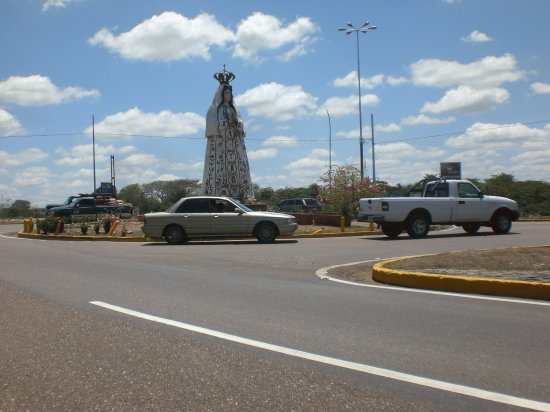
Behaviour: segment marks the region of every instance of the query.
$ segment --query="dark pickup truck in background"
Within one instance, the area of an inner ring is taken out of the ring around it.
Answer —
[[[94,217],[99,214],[112,214],[124,218],[128,218],[132,216],[133,212],[133,208],[132,204],[123,202],[115,199],[111,199],[108,201],[98,201],[95,197],[75,197],[70,203],[61,206],[51,207],[47,209],[47,213],[56,217],[67,217],[71,216],[86,217]]]

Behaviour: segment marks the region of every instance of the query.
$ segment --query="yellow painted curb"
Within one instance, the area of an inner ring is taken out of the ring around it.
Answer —
[[[420,255],[400,258],[389,260],[375,264],[372,269],[372,279],[378,282],[400,286],[460,293],[468,293],[545,300],[550,300],[550,283],[522,281],[518,280],[509,280],[463,276],[453,276],[441,274],[430,274],[419,272],[390,269],[384,266],[397,261],[429,255]]]

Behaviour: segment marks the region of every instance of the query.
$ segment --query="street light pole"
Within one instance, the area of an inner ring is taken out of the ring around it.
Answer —
[[[370,22],[366,22],[362,25],[363,26],[356,28],[351,21],[347,23],[348,28],[338,28],[338,31],[345,31],[347,35],[351,34],[352,32],[356,33],[357,62],[358,88],[358,98],[359,120],[359,132],[360,154],[360,164],[361,180],[363,180],[364,176],[363,144],[364,143],[363,138],[362,115],[361,98],[360,63],[359,40],[359,32],[363,33],[367,33],[368,30],[374,30],[378,27],[374,26],[370,26]]]
[[[331,120],[330,115],[327,108],[326,107],[327,117],[328,115],[329,133],[329,186],[332,190],[332,167],[331,152],[332,152],[331,145],[332,147],[331,140]]]

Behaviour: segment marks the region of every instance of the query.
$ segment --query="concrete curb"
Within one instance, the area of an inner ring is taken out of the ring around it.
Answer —
[[[429,289],[450,292],[478,294],[544,300],[550,300],[550,283],[522,281],[518,280],[508,280],[463,276],[453,276],[441,274],[430,274],[419,272],[390,269],[384,266],[393,262],[412,258],[432,255],[419,255],[388,260],[375,264],[372,268],[372,277],[375,281],[392,285],[409,287],[421,289]]]

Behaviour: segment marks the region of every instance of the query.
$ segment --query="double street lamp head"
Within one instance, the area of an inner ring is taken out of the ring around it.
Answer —
[[[342,27],[338,28],[338,31],[344,31],[348,35],[354,32],[360,32],[365,33],[369,30],[376,30],[378,26],[371,26],[369,22],[368,21],[364,23],[361,27],[356,27],[353,25],[351,21],[347,23],[348,28]]]

